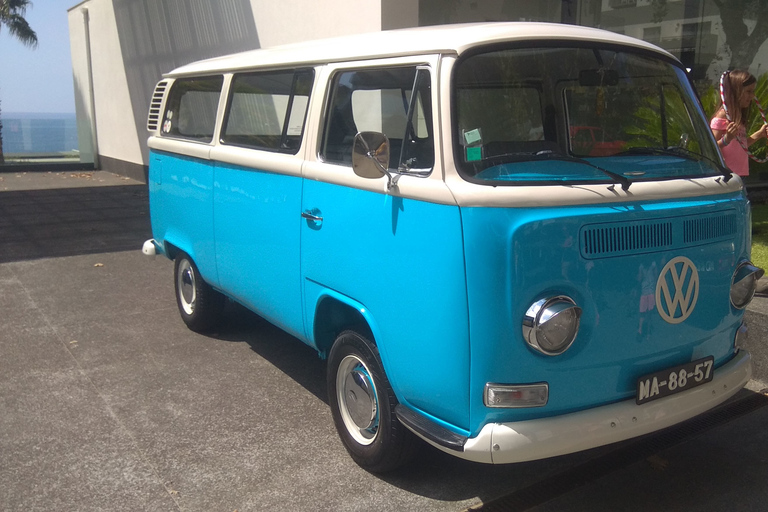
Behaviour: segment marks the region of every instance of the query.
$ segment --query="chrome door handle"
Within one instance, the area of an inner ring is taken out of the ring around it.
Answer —
[[[316,213],[320,213],[315,210],[308,210],[301,213],[302,218],[316,222],[321,222],[323,221],[323,217],[314,214]]]

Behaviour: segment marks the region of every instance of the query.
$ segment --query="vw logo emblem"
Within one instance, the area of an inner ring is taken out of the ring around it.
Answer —
[[[699,278],[697,269],[691,260],[685,257],[679,256],[669,261],[662,270],[657,281],[655,297],[657,310],[662,318],[668,323],[677,324],[688,318],[694,309],[697,301],[699,290]]]

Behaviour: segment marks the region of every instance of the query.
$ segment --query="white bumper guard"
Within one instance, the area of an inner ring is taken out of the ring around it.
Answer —
[[[472,461],[495,464],[521,462],[563,455],[625,440],[660,430],[692,418],[720,404],[737,393],[750,380],[752,372],[751,357],[747,351],[741,350],[726,364],[716,370],[712,381],[689,390],[638,406],[633,399],[573,413],[545,418],[518,422],[486,424],[476,437],[456,439],[456,443],[438,443],[424,435],[424,430],[409,421],[405,422],[407,426],[423,439],[434,446],[453,455]]]

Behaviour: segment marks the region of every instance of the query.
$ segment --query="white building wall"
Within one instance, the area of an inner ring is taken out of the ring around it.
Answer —
[[[93,162],[93,150],[90,123],[91,115],[88,71],[87,66],[87,57],[83,16],[75,11],[68,14],[70,48],[73,71],[76,117],[77,121],[78,143],[81,162]]]
[[[418,2],[409,0],[335,0],[331,3],[314,0],[229,0],[226,7],[215,0],[200,0],[193,5],[159,0],[85,0],[68,10],[78,123],[82,160],[87,161],[92,154],[89,125],[93,116],[90,103],[83,8],[88,8],[98,154],[101,167],[119,172],[128,166],[131,176],[141,178],[146,169],[148,154],[146,143],[145,117],[154,84],[161,79],[161,75],[175,67],[200,59],[248,49],[267,47],[302,41],[418,25]],[[225,9],[247,11],[250,4],[251,13],[246,14],[244,33],[227,33],[231,30],[242,31],[243,27],[224,22],[224,26],[219,26]]]
[[[93,86],[98,153],[108,158],[141,165],[143,161],[137,128],[134,122],[124,65],[115,20],[113,5],[110,0],[88,0],[70,9],[68,13],[78,124],[79,141],[90,141],[90,124],[92,117],[87,66],[86,30],[83,9],[88,9]],[[92,150],[89,143],[86,148]],[[81,136],[81,129],[86,135]]]
[[[381,6],[381,30],[415,27],[419,26],[419,16],[420,2],[416,0],[380,0]]]
[[[381,0],[335,0],[331,2],[324,2],[316,0],[284,0],[277,2],[273,0],[250,0],[261,46],[265,48],[284,44],[381,30]]]
[[[98,150],[103,169],[117,163],[116,172],[124,173],[126,163],[132,177],[143,177],[148,159],[146,113],[154,85],[166,71],[193,61],[239,51],[323,38],[390,29],[449,22],[513,19],[560,21],[573,19],[564,13],[565,0],[542,0],[535,2],[520,0],[489,0],[482,2],[466,0],[180,0],[85,0],[69,9],[70,38],[81,158],[86,163],[92,156],[90,121],[93,117],[90,104],[83,8],[89,9]],[[642,39],[656,34],[662,46],[672,48],[682,40],[684,23],[708,23],[696,55],[713,55],[706,75],[713,80],[730,64],[730,57],[724,50],[724,37],[718,12],[711,3],[670,0],[666,5],[670,12],[661,23],[652,21],[652,0],[579,0],[580,10],[576,22],[588,25],[592,23]],[[755,74],[766,72],[763,65],[768,59],[767,40],[762,46],[750,70]]]

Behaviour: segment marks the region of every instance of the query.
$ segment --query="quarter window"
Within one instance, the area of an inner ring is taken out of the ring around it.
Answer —
[[[162,135],[166,136],[184,138],[208,143],[212,140],[215,126],[217,110],[223,81],[223,76],[216,77],[210,77],[186,79],[179,79],[174,82],[167,104],[162,127]]]
[[[295,154],[300,147],[313,79],[313,70],[292,71],[243,74],[235,76],[232,82],[230,101],[226,120],[222,131],[221,142],[225,144],[290,153]]]
[[[390,168],[405,171],[412,169],[431,169],[434,164],[434,147],[432,127],[431,89],[429,71],[425,68],[413,66],[409,67],[357,70],[340,72],[334,77],[331,97],[320,155],[325,161],[346,164],[351,164],[354,137],[358,132],[371,131],[384,133],[390,140]]]

